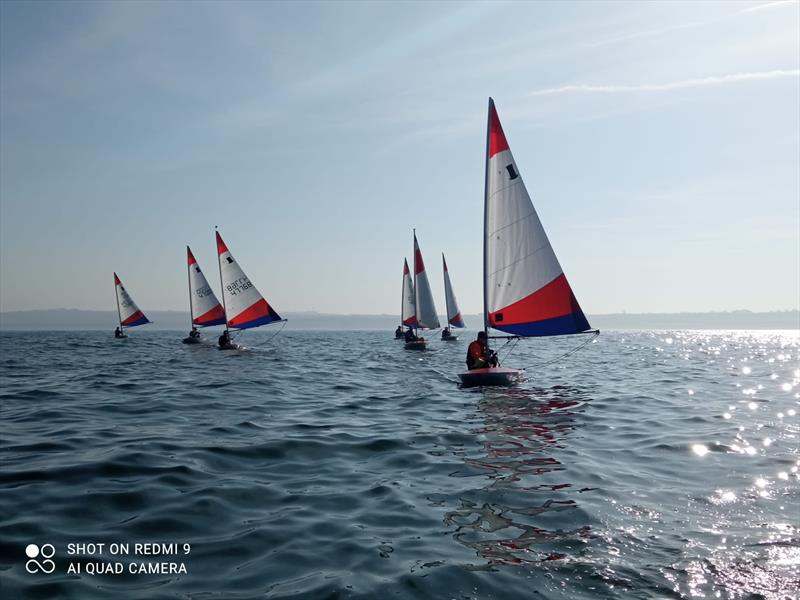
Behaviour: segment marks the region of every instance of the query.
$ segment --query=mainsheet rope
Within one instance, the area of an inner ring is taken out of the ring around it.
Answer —
[[[525,369],[530,369],[543,367],[558,361],[578,351],[593,341],[598,336],[600,332],[599,330],[595,330],[592,336],[576,347],[559,356],[544,362],[525,367]],[[507,359],[521,338],[519,337],[508,339],[504,346],[512,342],[515,342],[513,344],[506,354],[503,360]]]
[[[267,340],[257,345],[253,345],[249,347],[253,348],[262,348],[268,344],[281,332],[288,322],[288,319],[282,319],[280,328],[278,328]],[[236,330],[234,334],[230,338],[235,341],[242,334],[247,330]]]

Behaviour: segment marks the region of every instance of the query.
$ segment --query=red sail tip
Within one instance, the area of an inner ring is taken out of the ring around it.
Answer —
[[[218,254],[222,254],[229,251],[228,250],[228,249],[218,232],[216,232],[216,239],[218,251]]]
[[[448,271],[445,259],[444,254],[442,254],[443,264],[443,268],[446,273]]]
[[[421,273],[425,270],[423,261],[422,256],[420,251],[417,247],[415,250],[415,274]]]
[[[403,275],[408,275],[409,273],[409,269],[408,265],[407,260],[404,259],[404,264]]]
[[[496,110],[493,101],[490,101],[489,114],[489,148],[488,157],[490,158],[501,151],[508,150],[509,146],[505,136]]]
[[[191,251],[189,247],[187,245],[187,249],[188,265],[190,266],[196,263],[197,262]]]
[[[116,273],[114,273],[114,277],[115,285],[121,285],[121,282]]]

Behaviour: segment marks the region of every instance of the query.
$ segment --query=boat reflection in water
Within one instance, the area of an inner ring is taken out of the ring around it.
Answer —
[[[456,541],[475,550],[488,563],[469,567],[473,569],[483,569],[498,565],[524,564],[563,559],[579,550],[592,535],[589,516],[579,508],[576,497],[592,488],[577,489],[569,482],[567,467],[559,458],[578,426],[578,417],[585,407],[586,399],[578,388],[556,386],[548,389],[524,389],[484,390],[478,405],[478,420],[483,422],[475,432],[483,440],[480,456],[465,456],[467,474],[455,472],[454,476],[481,477],[488,485],[460,494],[458,508],[445,514],[444,524],[455,528],[452,534]]]

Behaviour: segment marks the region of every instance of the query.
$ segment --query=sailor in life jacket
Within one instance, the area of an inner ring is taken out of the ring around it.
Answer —
[[[485,331],[479,331],[476,340],[470,343],[467,352],[466,362],[468,370],[491,367],[496,367],[498,364],[497,354],[492,351],[489,352],[489,356],[487,358],[487,339]]]

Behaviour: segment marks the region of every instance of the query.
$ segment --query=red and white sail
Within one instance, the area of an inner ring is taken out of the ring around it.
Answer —
[[[403,325],[410,327],[418,327],[416,312],[414,288],[413,282],[406,259],[404,259],[402,294],[401,315],[401,321]]]
[[[487,159],[485,211],[485,255],[486,317],[488,326],[513,334],[527,336],[559,335],[583,332],[591,328],[575,297],[537,215],[509,147],[492,100],[490,98],[487,134]]]
[[[228,320],[227,327],[242,329],[251,328],[282,320],[248,278],[234,259],[218,232],[216,237],[225,309]]]
[[[414,252],[415,274],[414,278],[416,315],[417,321],[417,327],[422,328],[435,329],[440,327],[439,321],[435,306],[431,289],[425,269],[423,260],[416,236],[414,233]]]
[[[226,319],[224,309],[215,295],[191,251],[187,245],[188,274],[191,316],[193,325],[200,327],[226,324]]]
[[[114,273],[114,280],[118,309],[120,325],[124,327],[132,327],[146,324],[150,322],[133,300],[123,285],[116,273]]]
[[[442,255],[444,278],[446,306],[448,323],[451,327],[461,328],[465,327],[465,325],[459,309],[450,279],[448,270],[444,255],[443,253]]]

